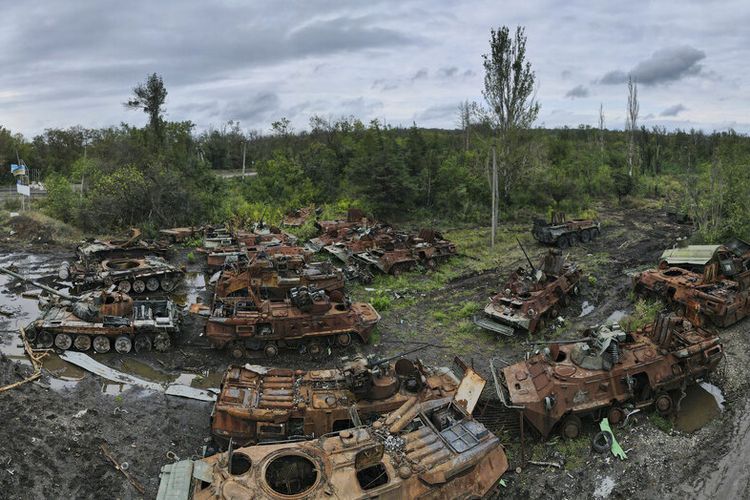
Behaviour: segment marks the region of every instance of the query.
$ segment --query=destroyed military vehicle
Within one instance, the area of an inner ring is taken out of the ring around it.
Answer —
[[[157,500],[195,500],[253,498],[283,499],[294,498],[317,499],[343,498],[352,499],[451,499],[484,498],[489,496],[508,467],[507,458],[498,438],[470,415],[473,407],[461,400],[459,387],[456,396],[422,402],[415,396],[408,399],[401,407],[371,424],[326,434],[312,441],[282,442],[238,448],[200,460],[185,460],[162,467]]]
[[[106,259],[129,258],[143,258],[149,255],[165,255],[168,250],[168,245],[156,242],[148,242],[141,239],[141,231],[136,228],[131,228],[129,236],[125,239],[99,240],[89,240],[84,242],[77,246],[76,253],[79,260],[85,264],[102,261]]]
[[[491,298],[482,315],[475,315],[474,320],[475,324],[488,330],[505,335],[513,335],[516,330],[533,333],[543,329],[558,316],[562,307],[568,304],[570,295],[577,295],[581,272],[574,263],[566,262],[560,250],[550,249],[536,268],[526,255],[531,270],[520,268],[511,275],[509,280],[505,283],[501,292]]]
[[[92,349],[98,353],[109,352],[112,348],[119,353],[126,354],[132,349],[139,353],[152,350],[165,351],[173,345],[175,336],[179,330],[179,313],[175,305],[169,300],[134,300],[128,295],[118,292],[96,291],[77,296],[69,295],[35,281],[29,280],[11,270],[0,268],[0,271],[40,288],[53,296],[48,299],[44,297],[40,298],[41,315],[25,328],[27,339],[37,348],[57,348],[63,351],[73,349],[84,352]]]
[[[606,417],[614,424],[622,422],[630,410],[653,407],[664,416],[670,414],[676,406],[679,390],[709,375],[717,366],[723,357],[723,350],[718,337],[693,325],[682,317],[672,314],[660,314],[653,324],[633,332],[625,332],[616,324],[586,331],[586,338],[570,343],[554,343],[527,360],[501,368],[495,365],[496,359],[490,362],[498,396],[510,411],[517,412],[521,427],[525,421],[545,439],[556,429],[566,438],[575,438],[581,433],[583,417],[592,417],[596,420]]]
[[[283,301],[262,300],[256,290],[248,290],[248,296],[215,298],[206,327],[206,337],[216,348],[229,348],[234,357],[241,358],[247,349],[263,350],[267,357],[274,357],[282,347],[298,349],[313,356],[320,356],[333,344],[344,347],[351,344],[353,337],[357,337],[363,342],[368,342],[370,333],[380,319],[379,315],[371,305],[366,303],[352,303],[345,297],[340,301],[333,301],[325,291],[305,286],[290,289],[289,298]]]
[[[533,223],[532,234],[535,240],[541,243],[549,245],[555,245],[562,249],[577,245],[579,243],[588,243],[600,235],[601,225],[599,221],[587,219],[580,219],[566,220],[565,214],[556,211],[552,216],[551,221],[548,225],[543,219],[534,219]]]
[[[307,263],[303,255],[267,254],[263,252],[253,256],[249,262],[228,266],[221,273],[216,285],[216,297],[246,297],[251,289],[259,289],[261,298],[280,300],[287,298],[289,291],[300,286],[311,287],[326,291],[334,301],[343,301],[345,282],[344,275],[329,262]]]
[[[95,263],[78,262],[71,265],[65,262],[59,267],[58,276],[63,281],[71,281],[75,292],[103,286],[108,288],[114,284],[119,292],[139,294],[156,292],[160,290],[167,292],[173,291],[184,277],[184,271],[161,258],[152,256],[142,258],[114,258]]]
[[[460,382],[450,369],[425,367],[419,360],[411,361],[399,355],[389,359],[379,359],[358,355],[352,358],[343,358],[341,368],[307,371],[291,369],[268,368],[250,365],[229,367],[223,378],[219,395],[211,416],[211,431],[215,442],[225,449],[230,439],[234,444],[243,446],[260,442],[281,440],[293,437],[314,437],[371,422],[383,414],[395,410],[414,395],[423,401],[453,396]]]
[[[634,276],[633,281],[636,293],[649,294],[662,299],[675,306],[684,315],[694,323],[699,325],[708,322],[719,327],[729,326],[750,315],[750,245],[736,238],[725,245],[711,246],[690,246],[685,248],[668,250],[661,256],[658,268],[645,271]]]

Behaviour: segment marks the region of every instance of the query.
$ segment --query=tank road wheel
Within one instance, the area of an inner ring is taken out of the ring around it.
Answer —
[[[673,407],[673,403],[672,399],[670,395],[664,393],[658,396],[657,397],[654,404],[657,410],[661,416],[668,416],[671,412]]]
[[[141,353],[150,352],[152,348],[152,343],[150,337],[146,334],[141,333],[136,336],[134,342],[134,348],[136,353]]]
[[[584,243],[589,243],[592,239],[592,235],[590,231],[591,230],[583,230],[581,233],[581,242]]]
[[[131,283],[127,280],[123,280],[119,282],[118,281],[117,287],[119,291],[126,294],[130,292],[131,290]]]
[[[570,241],[566,235],[563,235],[558,238],[557,242],[557,246],[561,249],[565,249],[569,247],[570,245]]]
[[[54,342],[54,338],[50,333],[45,331],[40,331],[37,337],[37,345],[41,348],[47,349],[52,347]]]
[[[243,345],[239,342],[234,342],[230,347],[230,352],[233,358],[237,359],[241,359],[245,357],[246,351]]]
[[[169,350],[171,346],[171,340],[168,334],[164,332],[157,335],[154,341],[154,347],[157,352],[164,352]]]
[[[177,280],[173,278],[167,277],[163,277],[160,282],[160,285],[162,289],[166,292],[170,292],[174,290],[175,289],[177,284]]]
[[[54,343],[55,347],[59,349],[64,351],[69,349],[72,345],[73,341],[72,337],[69,335],[64,333],[60,333],[55,336]]]
[[[28,341],[32,343],[35,343],[37,338],[38,333],[36,329],[32,324],[25,329],[25,334]]]
[[[576,246],[580,243],[580,238],[579,234],[575,233],[572,233],[568,235],[569,242],[571,247]]]
[[[574,415],[569,415],[564,419],[560,429],[561,436],[566,439],[573,439],[577,438],[580,434],[582,426],[581,420],[578,416]]]
[[[93,343],[93,347],[95,352],[100,353],[106,353],[110,351],[111,346],[110,341],[107,337],[99,335],[94,338]]]
[[[116,351],[121,354],[126,354],[130,352],[132,347],[132,343],[130,339],[127,335],[120,335],[115,339],[114,346]]]
[[[350,333],[341,333],[336,336],[336,342],[338,346],[342,347],[346,347],[350,345],[352,341],[352,337]]]
[[[150,292],[154,292],[158,290],[160,285],[158,278],[154,277],[150,277],[146,282],[146,287]]]
[[[324,344],[317,340],[313,340],[308,343],[307,350],[308,354],[313,358],[318,358],[322,356],[325,350]]]
[[[622,423],[624,421],[625,415],[623,409],[618,406],[611,406],[608,412],[607,417],[610,423],[614,425]]]
[[[273,343],[269,343],[265,345],[263,349],[264,353],[267,358],[272,358],[278,355],[278,347]]]
[[[77,335],[74,340],[74,345],[77,350],[83,352],[88,351],[91,347],[91,337],[86,335]]]
[[[143,280],[138,279],[133,282],[133,283],[132,287],[134,292],[139,294],[144,292],[146,288],[146,285]]]

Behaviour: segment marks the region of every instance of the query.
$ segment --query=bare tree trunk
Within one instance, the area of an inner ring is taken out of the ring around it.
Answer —
[[[632,76],[628,78],[628,102],[626,128],[629,133],[628,154],[628,174],[631,178],[635,169],[636,157],[636,151],[635,136],[637,128],[637,122],[639,111],[639,106],[637,92],[637,83],[632,80]]]
[[[491,232],[491,247],[495,247],[495,241],[497,221],[498,190],[497,168],[496,155],[496,150],[493,145],[492,152],[492,210],[491,225],[492,223]]]

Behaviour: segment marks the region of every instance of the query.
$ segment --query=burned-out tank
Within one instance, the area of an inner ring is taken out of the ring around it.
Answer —
[[[281,300],[286,299],[290,290],[301,286],[312,287],[326,291],[334,301],[343,301],[345,282],[344,275],[329,262],[307,263],[303,255],[268,254],[264,252],[255,255],[249,262],[228,266],[222,272],[216,284],[216,297],[246,297],[251,289],[259,290],[261,298],[267,298],[273,300]]]
[[[425,367],[419,360],[413,361],[395,355],[396,362],[358,355],[352,358],[342,358],[341,368],[306,371],[291,369],[267,368],[253,365],[231,366],[224,375],[220,392],[211,417],[211,432],[216,443],[225,448],[230,439],[237,445],[243,446],[260,442],[287,439],[291,437],[314,437],[371,422],[382,415],[398,408],[407,400],[415,396],[424,401],[452,396],[458,387],[459,381],[450,369]]]
[[[96,291],[77,296],[70,295],[35,281],[30,280],[8,269],[0,267],[0,271],[40,288],[52,296],[40,298],[41,315],[25,328],[27,338],[36,348],[56,348],[66,350],[88,351],[92,349],[98,353],[108,352],[113,348],[119,353],[124,354],[134,350],[138,352],[149,351],[153,348],[158,351],[166,351],[172,346],[179,328],[179,311],[171,300],[134,300],[129,295],[118,292]]]
[[[149,256],[144,258],[119,258],[107,259],[97,263],[78,262],[71,265],[64,262],[58,270],[58,277],[64,281],[72,281],[74,290],[80,291],[102,286],[107,287],[114,285],[122,293],[132,293],[136,294],[151,293],[159,291],[170,292],[174,290],[184,277],[184,271],[158,257]]]
[[[547,223],[542,219],[534,219],[533,223],[532,234],[535,240],[541,243],[551,245],[556,245],[562,249],[577,245],[579,243],[588,243],[600,235],[601,225],[599,221],[587,219],[580,219],[566,220],[565,215],[559,212],[555,212],[552,216],[551,222]]]
[[[369,303],[352,303],[345,297],[340,302],[333,301],[325,291],[306,287],[300,287],[289,290],[289,299],[282,301],[262,300],[254,289],[245,297],[216,297],[206,326],[206,337],[217,348],[230,348],[233,356],[241,359],[247,349],[263,350],[267,357],[274,357],[280,348],[293,348],[317,357],[322,354],[332,345],[349,346],[354,336],[366,343],[372,330],[380,319],[380,315]]]
[[[653,324],[633,332],[624,332],[617,324],[587,331],[587,338],[579,342],[553,344],[527,360],[501,368],[495,366],[495,359],[491,364],[499,399],[545,438],[557,428],[564,437],[574,438],[580,434],[583,417],[591,416],[596,419],[607,417],[612,424],[622,422],[628,409],[655,407],[661,414],[669,414],[676,406],[676,391],[710,374],[723,358],[723,350],[718,337],[693,325],[682,317],[673,314],[659,315]]]
[[[511,275],[509,280],[505,283],[501,292],[491,298],[490,303],[484,308],[484,315],[476,315],[473,322],[481,327],[505,335],[513,335],[516,330],[533,333],[543,328],[557,317],[561,309],[568,304],[570,295],[577,295],[581,272],[574,263],[566,262],[560,250],[550,249],[536,268],[527,257],[531,270],[520,268]]]
[[[169,249],[168,245],[158,242],[149,242],[141,239],[141,231],[136,228],[131,228],[129,237],[122,239],[100,240],[89,240],[84,242],[77,246],[76,251],[77,256],[80,261],[87,264],[101,261],[107,259],[130,258],[143,258],[149,255],[165,255]]]
[[[275,499],[303,498],[308,499],[453,499],[484,498],[490,495],[508,467],[507,458],[498,438],[470,416],[465,404],[457,397],[421,402],[412,396],[401,407],[371,424],[327,434],[311,441],[273,443],[237,448],[197,461],[187,460],[164,466],[161,471],[157,500],[193,500],[254,498]]]

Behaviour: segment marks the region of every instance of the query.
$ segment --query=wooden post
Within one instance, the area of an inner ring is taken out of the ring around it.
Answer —
[[[243,179],[245,178],[246,166],[246,141],[243,142],[243,147],[242,166],[242,175]]]

